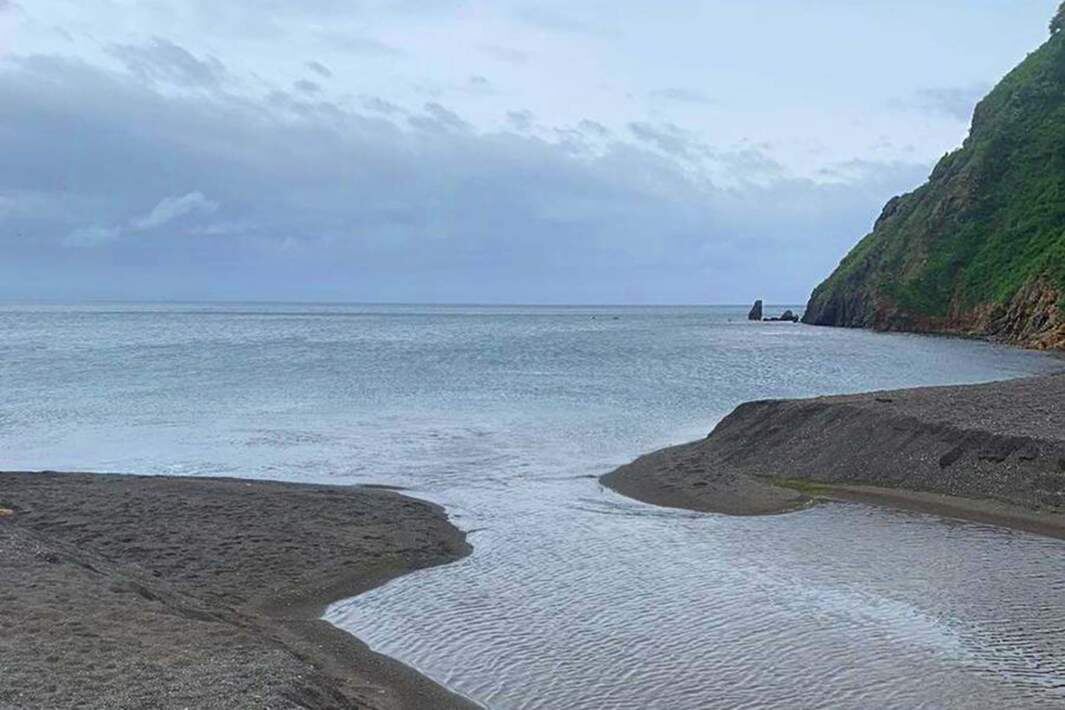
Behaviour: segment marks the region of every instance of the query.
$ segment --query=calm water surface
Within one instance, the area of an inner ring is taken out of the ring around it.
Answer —
[[[497,708],[912,707],[1061,707],[1065,699],[1065,543],[995,528],[850,504],[834,504],[780,517],[734,518],[655,508],[604,491],[594,478],[644,451],[703,435],[738,402],[753,398],[801,396],[911,385],[974,382],[1051,371],[1060,363],[1035,354],[964,341],[746,322],[742,308],[526,308],[257,305],[0,306],[0,468],[44,468],[241,476],[330,483],[388,483],[445,505],[476,547],[472,556],[452,566],[416,573],[331,608],[327,618],[471,698]]]

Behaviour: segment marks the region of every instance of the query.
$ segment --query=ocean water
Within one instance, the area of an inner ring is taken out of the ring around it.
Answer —
[[[1057,370],[1062,363],[1044,356],[975,342],[745,321],[745,308],[587,308],[376,306],[259,304],[0,306],[0,469],[60,469],[272,478],[305,482],[390,484],[444,505],[474,546],[474,555],[450,566],[415,573],[330,608],[326,618],[472,699],[494,708],[927,707],[1052,707],[1065,705],[1065,543],[992,527],[841,502],[782,516],[742,519],[663,509],[631,501],[599,486],[595,477],[647,450],[700,437],[740,401],[918,385],[984,381]]]

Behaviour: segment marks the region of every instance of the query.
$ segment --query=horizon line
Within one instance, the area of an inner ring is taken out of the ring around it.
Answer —
[[[69,299],[25,298],[0,298],[0,305],[99,305],[116,304],[139,305],[182,305],[239,304],[275,305],[372,306],[424,306],[447,307],[493,307],[592,308],[666,308],[689,307],[741,307],[748,308],[756,301],[727,303],[626,303],[525,302],[419,301],[370,301],[257,299],[126,299],[104,298]],[[764,306],[794,306],[805,307],[805,302],[795,301],[769,301],[761,299]]]

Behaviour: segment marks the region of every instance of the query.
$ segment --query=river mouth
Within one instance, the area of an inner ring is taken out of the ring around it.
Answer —
[[[451,688],[491,708],[716,707],[1053,707],[1065,702],[1065,648],[1060,601],[1065,590],[1065,545],[1061,541],[979,524],[846,502],[827,502],[805,511],[757,518],[739,518],[658,508],[625,499],[585,479],[558,482],[549,490],[559,507],[522,505],[532,490],[484,497],[477,507],[473,557],[449,567],[421,572],[330,608],[326,618],[384,652],[408,663]],[[471,523],[467,512],[458,512],[457,524]]]
[[[744,400],[1003,379],[1057,370],[1061,362],[1041,355],[968,341],[746,322],[744,308],[640,308],[598,309],[230,305],[207,306],[10,307],[0,310],[0,380],[5,383],[6,406],[0,412],[0,470],[54,469],[249,477],[336,484],[384,484],[441,504],[468,535],[474,554],[454,565],[416,573],[329,609],[328,618],[372,645],[481,703],[497,708],[712,707],[1033,707],[1062,705],[1064,543],[992,527],[844,502],[763,518],[735,518],[659,508],[626,499],[598,485],[597,477],[647,451],[704,436],[719,419]]]

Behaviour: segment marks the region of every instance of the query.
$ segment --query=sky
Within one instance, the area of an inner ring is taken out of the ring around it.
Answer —
[[[626,0],[394,0],[0,0],[0,300],[277,300],[378,302],[599,304],[800,303],[869,229],[889,197],[918,187],[938,158],[964,141],[973,107],[998,79],[1044,41],[1057,0],[677,0],[667,3]]]

